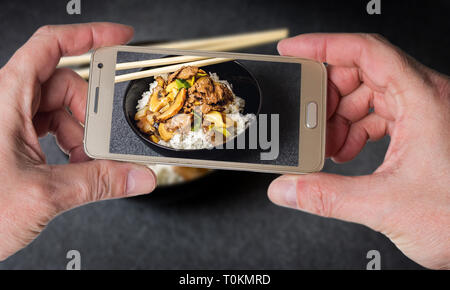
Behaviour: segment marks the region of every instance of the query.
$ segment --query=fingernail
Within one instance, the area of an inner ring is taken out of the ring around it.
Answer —
[[[338,161],[333,157],[329,158],[336,164],[342,164],[343,162]]]
[[[153,172],[149,169],[143,167],[138,169],[131,169],[128,174],[127,181],[127,186],[126,190],[128,195],[133,195],[144,194],[149,193],[155,189],[156,183],[156,177]]]
[[[297,199],[297,184],[296,179],[292,178],[279,178],[272,182],[269,188],[269,196],[272,201],[280,206],[284,206],[294,208],[298,208]]]
[[[283,52],[282,51],[283,48],[282,47],[284,40],[280,40],[277,44],[277,50],[280,55],[282,55]]]

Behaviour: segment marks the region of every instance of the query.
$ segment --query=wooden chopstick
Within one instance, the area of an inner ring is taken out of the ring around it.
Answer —
[[[190,40],[184,40],[175,42],[156,44],[149,46],[152,47],[157,47],[177,49],[200,49],[206,46],[213,46],[222,44],[227,43],[235,43],[244,42],[250,40],[260,39],[262,41],[267,41],[268,39],[272,41],[282,39],[287,37],[290,31],[286,28],[280,28],[282,29],[268,30],[264,31],[223,36],[210,38]]]
[[[273,38],[271,34],[267,36],[258,38],[251,37],[245,41],[243,41],[236,43],[234,42],[217,44],[200,48],[198,50],[219,51],[224,51],[235,50],[253,46],[260,45],[278,40]],[[89,76],[89,68],[85,68],[83,69],[77,69],[75,70],[82,78],[87,79]],[[123,66],[127,69],[143,67],[148,67],[144,65],[133,67],[134,64],[138,65],[139,61],[135,62],[129,63],[124,63]]]
[[[161,58],[146,60],[121,63],[116,64],[116,70],[122,70],[139,68],[143,68],[147,67],[165,65],[174,64],[192,61],[200,60],[208,58],[209,57],[195,56],[178,56],[174,57]]]
[[[200,60],[196,61],[173,65],[152,69],[120,75],[115,77],[115,83],[127,81],[144,78],[161,74],[174,72],[184,66],[196,66],[200,67],[230,61],[234,59],[224,58],[210,58],[208,59]]]
[[[210,57],[192,56],[178,56],[174,57],[171,57],[154,59],[122,63],[116,64],[116,70],[122,70],[140,68],[144,68],[153,66],[166,65],[186,62],[200,60],[209,58]],[[75,70],[82,78],[87,79],[89,76],[89,68],[79,69]]]
[[[168,64],[177,63],[205,59],[208,57],[192,56],[181,56],[177,57],[172,57],[159,59],[155,59],[144,61],[137,61],[124,63],[120,63],[116,65],[116,70],[121,70],[138,68],[142,68],[152,66],[164,65]],[[228,43],[223,43],[204,47],[198,50],[224,51],[244,48],[247,47],[262,44],[273,41],[272,35],[269,34],[262,37],[250,37],[244,41],[237,43],[232,42]]]
[[[254,41],[259,39],[259,42],[262,44],[279,40],[287,37],[289,33],[288,28],[283,28],[279,29],[256,32],[216,37],[202,39],[198,39],[179,41],[148,45],[145,47],[159,47],[177,49],[195,49],[218,50],[226,50],[224,49],[208,49],[207,46],[218,46],[221,44],[231,43],[238,44],[250,40]],[[62,57],[57,67],[74,66],[80,66],[89,64],[91,56],[91,53],[87,53],[79,56]]]

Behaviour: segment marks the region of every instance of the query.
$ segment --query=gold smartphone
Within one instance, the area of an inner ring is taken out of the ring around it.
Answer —
[[[327,74],[324,64],[308,59],[267,55],[180,50],[123,46],[99,48],[92,54],[85,126],[84,147],[88,156],[97,159],[108,159],[148,164],[166,164],[183,166],[279,173],[307,173],[321,170],[324,163],[326,118]]]

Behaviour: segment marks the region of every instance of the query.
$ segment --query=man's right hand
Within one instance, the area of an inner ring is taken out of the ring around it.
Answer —
[[[431,268],[450,268],[450,79],[422,65],[379,36],[355,34],[306,34],[281,41],[278,46],[279,54],[315,59],[329,64],[327,145],[326,154],[336,162],[345,162],[354,158],[362,149],[368,140],[377,140],[388,134],[392,138],[383,163],[374,173],[366,176],[348,177],[322,173],[299,176],[283,176],[275,180],[269,188],[269,197],[274,203],[320,215],[363,224],[388,236],[405,254],[418,263]]]

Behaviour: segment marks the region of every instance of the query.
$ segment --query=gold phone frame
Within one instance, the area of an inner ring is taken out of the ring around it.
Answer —
[[[299,58],[279,56],[250,54],[166,49],[162,48],[152,48],[125,46],[102,47],[93,52],[90,65],[90,75],[85,124],[84,149],[88,156],[95,159],[106,159],[146,164],[163,164],[192,167],[201,167],[206,168],[250,171],[274,173],[290,173],[299,174],[319,171],[323,168],[325,155],[326,106],[327,86],[327,72],[324,64],[313,60]],[[117,52],[119,51],[160,54],[202,56],[211,57],[232,58],[238,60],[247,60],[292,63],[301,63],[300,121],[299,144],[299,161],[297,167],[262,164],[180,158],[119,154],[109,152],[111,124],[113,105],[115,69]],[[314,101],[317,105],[317,126],[312,129],[306,127],[306,105]],[[95,97],[97,88],[99,88],[97,98]],[[97,67],[99,63],[103,64],[102,68]],[[95,105],[99,109],[94,112]]]

